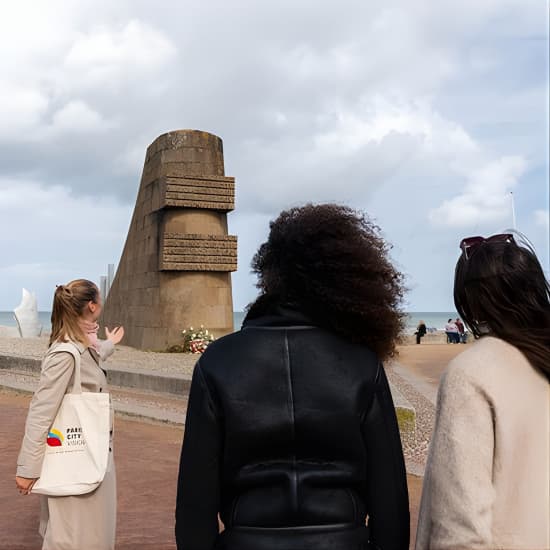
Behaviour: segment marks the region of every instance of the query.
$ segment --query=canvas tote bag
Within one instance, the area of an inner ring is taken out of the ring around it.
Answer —
[[[65,395],[47,437],[45,453],[40,476],[32,488],[31,492],[52,496],[67,496],[89,493],[99,486],[103,479],[106,471],[109,452],[110,408],[109,393],[81,392],[80,351],[72,343],[64,343],[56,347],[56,351],[65,351],[71,353],[75,360],[73,392]]]

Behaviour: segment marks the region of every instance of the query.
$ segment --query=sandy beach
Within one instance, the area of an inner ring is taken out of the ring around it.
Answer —
[[[117,549],[161,549],[175,548],[172,540],[173,514],[176,474],[183,428],[166,425],[154,425],[122,419],[117,419],[116,459],[119,482],[119,512]],[[395,362],[385,366],[389,377],[398,381],[400,389],[415,408],[417,415],[417,429],[411,440],[404,440],[405,453],[416,459],[421,474],[433,424],[435,407],[430,392],[435,395],[440,377],[450,359],[466,349],[468,345],[437,344],[422,345],[400,345]],[[40,540],[33,527],[21,530],[14,530],[10,528],[16,520],[22,525],[33,526],[37,523],[38,499],[32,496],[25,498],[19,496],[12,485],[15,462],[30,397],[1,389],[0,394],[0,416],[3,429],[1,451],[3,459],[0,465],[0,530],[10,536],[2,542],[10,548],[39,548]],[[0,338],[0,355],[23,347],[25,355],[36,357],[48,342],[43,338],[24,341],[13,338]],[[422,486],[422,476],[408,474],[411,516],[411,549],[413,546]],[[189,373],[197,356],[174,354],[156,354],[158,368],[173,372],[179,366]],[[145,353],[123,347],[117,353],[120,360],[130,362]],[[153,512],[146,503],[153,497],[157,504]]]
[[[429,346],[423,343],[419,345],[408,345],[398,346],[398,362],[414,375],[437,388],[441,376],[445,367],[449,361],[462,352],[471,344],[458,344],[432,343]]]

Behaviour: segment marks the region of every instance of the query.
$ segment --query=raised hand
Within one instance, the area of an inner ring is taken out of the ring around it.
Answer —
[[[105,329],[106,335],[108,340],[112,342],[116,345],[117,344],[121,341],[124,336],[124,328],[121,326],[117,327],[116,327],[111,331],[106,326]]]

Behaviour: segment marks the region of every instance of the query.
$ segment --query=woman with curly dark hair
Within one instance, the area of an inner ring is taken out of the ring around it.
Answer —
[[[404,323],[399,307],[403,294],[402,277],[388,260],[388,248],[377,228],[365,216],[343,205],[310,205],[285,211],[270,225],[270,236],[255,255],[252,266],[258,277],[259,296],[249,309],[241,330],[212,343],[197,364],[193,375],[179,475],[176,515],[176,537],[179,550],[222,548],[228,550],[342,550],[371,548],[405,550],[409,544],[409,514],[405,468],[394,408],[382,361],[393,355],[396,341]],[[218,513],[226,529],[218,535]]]

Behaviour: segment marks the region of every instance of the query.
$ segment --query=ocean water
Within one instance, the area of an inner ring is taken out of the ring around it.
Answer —
[[[7,311],[0,311],[0,326],[16,327],[17,325],[13,312]],[[43,332],[49,332],[51,328],[51,312],[47,311],[41,311],[39,314],[39,319],[43,327]],[[245,312],[234,312],[234,324],[235,330],[240,329],[245,316]]]
[[[0,326],[17,327],[17,324],[14,315],[13,311],[0,311]],[[49,332],[51,327],[51,312],[40,311],[39,314],[39,320],[43,327],[43,331]]]
[[[449,317],[454,320],[460,316],[455,312],[407,312],[405,332],[410,334],[415,332],[417,326],[422,319],[426,325],[428,331],[443,331],[445,325],[448,321]]]
[[[425,321],[428,330],[443,330],[444,326],[449,318],[455,319],[459,316],[454,312],[407,312],[405,333],[413,333],[420,320]],[[0,326],[17,327],[13,312],[5,311],[0,311]],[[50,317],[52,312],[43,311],[39,313],[39,318],[45,332],[49,332],[51,327]],[[234,312],[234,324],[235,330],[238,330],[241,326],[245,316],[245,312]]]

